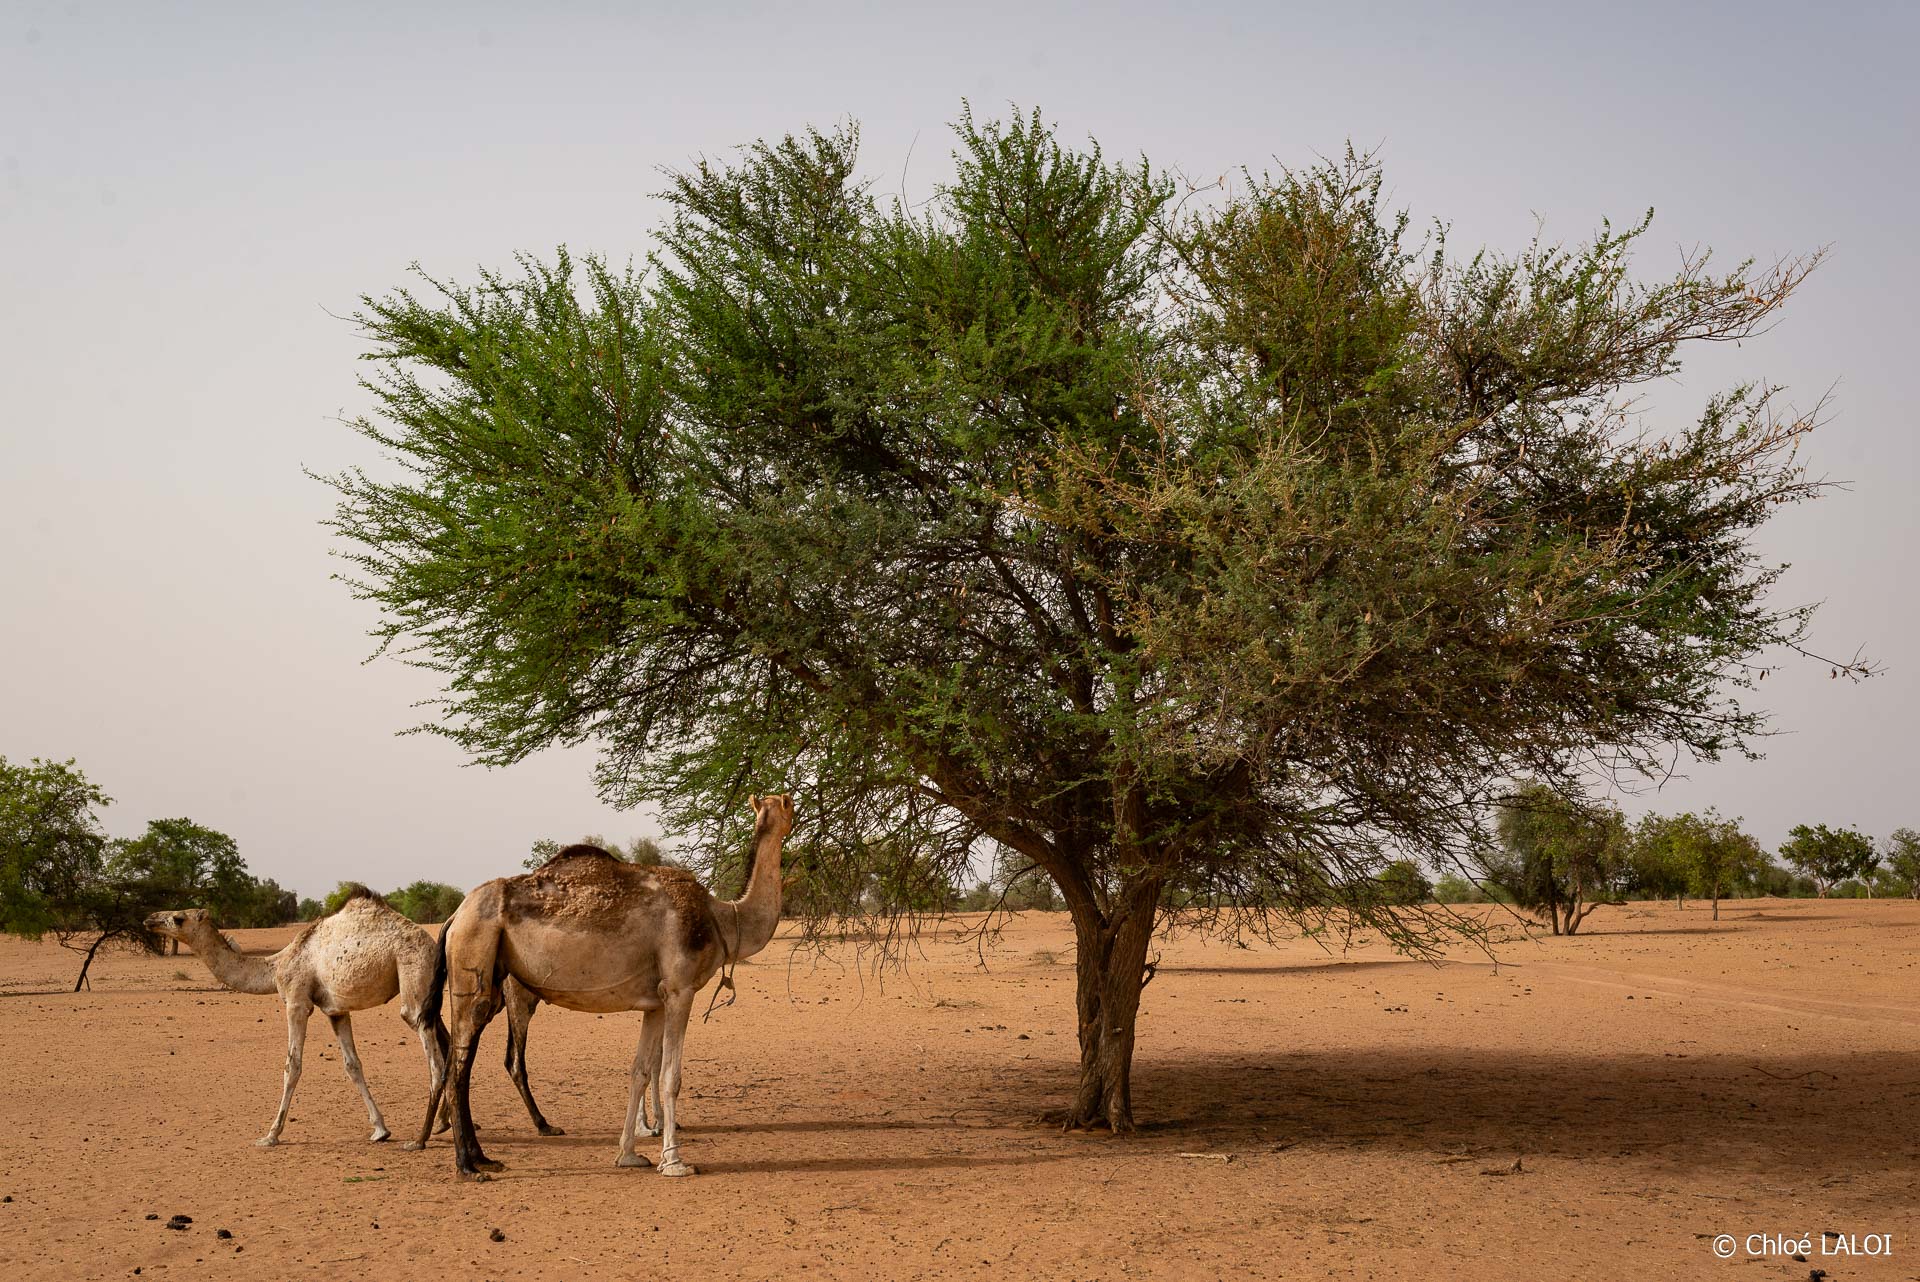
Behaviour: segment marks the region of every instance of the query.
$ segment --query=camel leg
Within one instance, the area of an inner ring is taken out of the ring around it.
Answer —
[[[649,1160],[635,1152],[635,1138],[649,1137],[655,1132],[644,1123],[645,1099],[649,1084],[657,1076],[653,1068],[657,1062],[662,1012],[657,1009],[644,1012],[642,1033],[630,1071],[629,1101],[615,1165],[623,1167],[644,1167],[650,1165]]]
[[[276,1116],[267,1133],[255,1143],[260,1146],[271,1147],[278,1143],[287,1118],[293,1093],[301,1072],[307,1025],[312,1009],[311,1003],[303,1001],[287,1001],[286,1006],[288,1048],[285,1062],[283,1093]]]
[[[430,1070],[430,1089],[425,1117],[417,1140],[407,1142],[403,1147],[410,1152],[425,1149],[433,1129],[437,1113],[440,1117],[440,1130],[448,1129],[452,1120],[452,1103],[450,1093],[446,1091],[448,1036],[444,1023],[437,1020],[430,1023],[416,1015],[413,1025],[422,1042]]]
[[[447,1091],[436,1097],[439,1101],[437,1125],[433,1120],[433,1111],[430,1107],[428,1127],[436,1134],[448,1131],[455,1123],[457,1111],[451,1091]],[[449,1054],[447,1035],[443,1027],[441,1034],[443,1055]],[[422,1147],[426,1144],[423,1138]]]
[[[635,1135],[641,1139],[660,1134],[661,1116],[661,1089],[662,1025],[658,1020],[643,1024],[643,1046],[648,1056],[646,1070],[647,1078],[650,1084],[651,1110],[649,1114],[647,1097],[643,1093]]]
[[[540,999],[514,981],[509,980],[503,986],[508,1025],[506,1068],[523,1101],[532,1122],[541,1136],[565,1135],[564,1130],[549,1123],[535,1101],[529,1086],[526,1065],[525,1050],[530,1021]]]
[[[485,1179],[484,1172],[503,1170],[505,1164],[488,1158],[480,1148],[471,1115],[469,1095],[472,1064],[477,1050],[480,1029],[473,1029],[464,1040],[454,1034],[449,1073],[453,1087],[456,1110],[454,1133],[456,1172],[461,1179]]]
[[[418,1139],[403,1145],[407,1150],[419,1150],[426,1146],[436,1113],[446,1114],[449,1102],[445,1089],[448,1037],[444,1024],[436,1017],[429,1021],[424,1011],[433,994],[434,968],[430,963],[403,966],[400,976],[401,1017],[420,1039],[429,1069],[429,1094],[426,1113]]]
[[[439,1117],[437,1125],[433,1127],[434,1133],[446,1132],[455,1124],[457,1111],[452,1091],[448,1091],[440,1098]],[[490,990],[476,1016],[483,1030],[501,1010],[501,989]],[[441,1032],[441,1044],[443,1056],[447,1055],[448,1036],[443,1028]],[[512,1050],[510,1036],[509,1055],[511,1060]],[[474,1131],[479,1130],[478,1125],[474,1122]]]
[[[661,1044],[656,1040],[651,1065],[653,1112],[653,1124],[649,1129],[648,1134],[654,1134],[662,1124],[661,1095]],[[645,1114],[643,1105],[643,1122]]]
[[[646,1012],[643,1021],[642,1049],[646,1057],[644,1085],[650,1087],[652,1103],[651,1122],[647,1109],[647,1090],[643,1088],[635,1137],[644,1138],[659,1134],[661,1065],[664,1025],[664,1014],[659,1011]]]
[[[679,1159],[677,1150],[676,1105],[680,1086],[684,1043],[694,997],[694,991],[669,993],[665,1007],[660,1013],[664,1027],[660,1065],[660,1115],[663,1144],[659,1170],[663,1176],[688,1176],[696,1173],[695,1168]]]
[[[358,1089],[365,1103],[373,1130],[370,1140],[376,1143],[386,1140],[390,1135],[365,1079],[353,1036],[349,1013],[328,1016],[342,1053],[344,1069],[350,1080]]]
[[[456,1115],[454,1131],[455,1160],[457,1177],[467,1180],[484,1178],[483,1172],[503,1169],[504,1164],[488,1159],[480,1148],[470,1109],[470,1084],[472,1068],[481,1033],[497,1008],[492,971],[494,948],[482,945],[470,956],[462,954],[458,967],[450,970],[450,1035],[451,1051],[448,1071],[453,1087]]]

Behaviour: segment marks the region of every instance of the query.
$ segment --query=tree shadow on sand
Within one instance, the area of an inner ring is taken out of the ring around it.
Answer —
[[[1831,1055],[1814,1050],[1788,1055],[1537,1055],[1495,1050],[1370,1048],[1293,1054],[1145,1060],[1134,1071],[1134,1098],[1148,1138],[1165,1137],[1186,1146],[1201,1137],[1219,1146],[1283,1143],[1434,1151],[1547,1152],[1585,1159],[1651,1153],[1683,1166],[1750,1166],[1756,1159],[1796,1164],[1813,1148],[1823,1167],[1920,1169],[1920,1066],[1911,1055],[1883,1052]]]

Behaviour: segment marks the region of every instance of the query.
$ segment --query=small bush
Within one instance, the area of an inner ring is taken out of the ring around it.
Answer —
[[[1491,902],[1493,898],[1482,886],[1456,872],[1449,871],[1443,874],[1433,886],[1432,897],[1435,902],[1442,904],[1474,904]]]

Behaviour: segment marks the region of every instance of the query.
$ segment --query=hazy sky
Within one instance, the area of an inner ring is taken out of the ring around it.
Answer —
[[[862,122],[866,168],[886,188],[922,196],[948,170],[948,125],[967,97],[983,115],[1036,104],[1068,134],[1210,178],[1237,164],[1305,163],[1354,142],[1380,151],[1397,203],[1452,223],[1452,243],[1518,248],[1537,228],[1563,239],[1658,209],[1639,262],[1657,276],[1693,245],[1766,260],[1831,244],[1834,254],[1769,336],[1700,357],[1652,402],[1657,422],[1679,423],[1717,386],[1756,375],[1787,383],[1804,404],[1833,388],[1832,424],[1811,443],[1812,468],[1852,487],[1784,516],[1764,535],[1767,552],[1792,563],[1780,601],[1823,600],[1815,642],[1843,656],[1863,646],[1888,672],[1860,687],[1796,661],[1762,687],[1780,729],[1763,762],[1707,765],[1632,808],[1719,805],[1775,845],[1795,821],[1920,827],[1913,746],[1920,709],[1913,653],[1916,447],[1907,383],[1916,354],[1915,10],[1906,6],[1706,5],[1194,5],[902,4],[460,5],[54,4],[6,2],[0,11],[0,756],[74,758],[117,801],[105,817],[116,836],[176,813],[233,833],[254,869],[310,894],[349,876],[386,888],[424,875],[466,885],[517,867],[533,838],[654,833],[650,817],[609,811],[592,794],[589,752],[555,753],[504,772],[468,768],[444,740],[394,736],[436,686],[390,659],[364,665],[373,613],[329,577],[328,492],[301,474],[374,461],[338,419],[357,412],[355,298],[402,284],[411,261],[454,278],[556,245],[638,258],[659,215],[660,169],[810,123]]]

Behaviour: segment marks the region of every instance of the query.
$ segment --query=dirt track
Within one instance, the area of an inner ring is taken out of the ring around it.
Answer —
[[[1030,917],[1009,928],[980,970],[972,950],[940,938],[901,976],[792,961],[782,941],[739,972],[740,1002],[689,1032],[682,1151],[703,1173],[683,1182],[611,1166],[639,1018],[540,1010],[529,1045],[534,1091],[565,1137],[536,1137],[499,1066],[503,1025],[488,1030],[473,1099],[489,1152],[509,1166],[492,1184],[456,1185],[443,1141],[423,1154],[372,1144],[323,1019],[315,1019],[293,1117],[279,1149],[254,1148],[276,1105],[285,1029],[275,1000],[218,989],[195,958],[104,957],[92,993],[66,995],[78,959],[53,947],[0,942],[0,1061],[8,1065],[0,1160],[0,1277],[586,1277],[939,1277],[1736,1278],[1920,1279],[1920,904],[1746,900],[1711,924],[1704,905],[1601,909],[1583,937],[1507,943],[1499,968],[1468,954],[1437,970],[1373,946],[1335,957],[1304,941],[1273,951],[1183,939],[1167,944],[1144,1001],[1134,1085],[1139,1138],[1064,1135],[1028,1120],[1066,1094],[1074,1072],[1071,937],[1063,918]],[[418,1046],[390,1008],[355,1020],[368,1078],[397,1136],[416,1126],[426,1080]],[[1756,1232],[1812,1236],[1812,1260],[1748,1259],[1743,1239]],[[1891,1259],[1838,1256],[1821,1232],[1894,1235]],[[249,949],[276,948],[289,931],[238,932]],[[1720,1232],[1742,1241],[1726,1264],[1710,1248]]]

